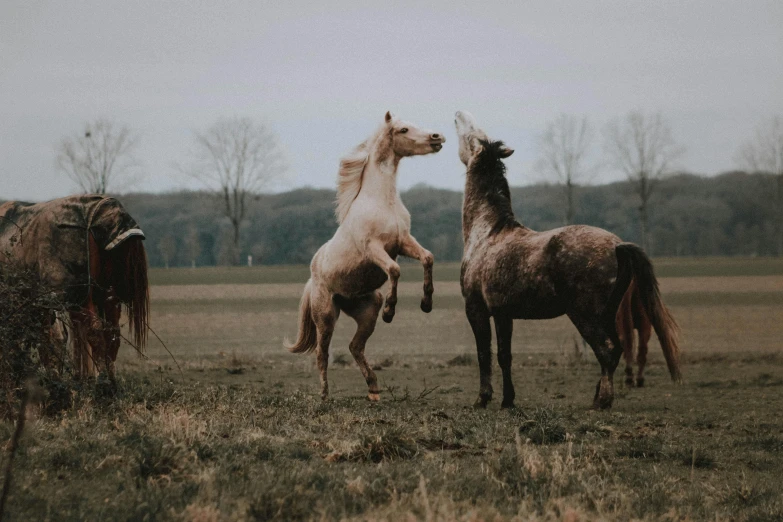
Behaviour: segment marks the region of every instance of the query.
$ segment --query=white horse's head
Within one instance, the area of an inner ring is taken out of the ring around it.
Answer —
[[[423,155],[440,151],[446,140],[442,133],[435,132],[431,130],[422,129],[410,122],[404,121],[399,119],[390,112],[386,112],[385,121],[391,134],[391,147],[395,154],[399,157],[418,155]]]
[[[475,119],[472,114],[466,111],[457,111],[455,115],[455,121],[456,129],[459,141],[459,148],[458,152],[461,161],[467,166],[470,160],[481,150],[482,146],[481,141],[486,142],[491,141],[487,135],[476,123]],[[504,146],[501,152],[501,157],[505,158],[513,154],[514,150]]]

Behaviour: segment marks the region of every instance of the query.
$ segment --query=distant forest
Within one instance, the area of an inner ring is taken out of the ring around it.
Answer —
[[[651,254],[658,256],[769,256],[777,254],[775,244],[775,179],[771,175],[730,172],[714,177],[681,174],[661,180],[650,203]],[[226,265],[232,262],[231,225],[220,213],[219,203],[214,195],[206,192],[180,192],[161,194],[127,194],[119,198],[146,232],[149,261],[154,266],[185,266]],[[308,264],[316,250],[331,237],[337,226],[334,216],[334,191],[303,188],[280,194],[262,194],[253,198],[242,226],[240,259],[244,262],[251,254],[255,264]],[[402,199],[412,214],[412,234],[441,261],[457,261],[462,255],[461,217],[462,192],[418,186],[402,193]],[[575,222],[606,228],[628,241],[638,242],[640,238],[638,208],[639,202],[627,181],[597,186],[583,186],[578,189]],[[512,203],[518,221],[535,230],[544,230],[562,226],[565,219],[564,189],[557,185],[534,185],[512,188]]]

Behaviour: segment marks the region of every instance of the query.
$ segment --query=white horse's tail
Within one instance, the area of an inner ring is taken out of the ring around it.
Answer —
[[[295,344],[290,344],[288,341],[284,342],[285,347],[292,353],[308,353],[315,349],[317,345],[317,332],[316,325],[311,314],[311,292],[312,280],[309,280],[305,286],[303,295],[300,302],[299,317],[299,326],[297,338]]]

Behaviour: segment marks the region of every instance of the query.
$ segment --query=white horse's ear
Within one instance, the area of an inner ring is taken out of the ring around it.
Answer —
[[[509,147],[504,146],[499,149],[499,154],[501,158],[506,158],[510,156],[514,153],[514,149],[509,148]]]
[[[390,112],[392,111],[387,111],[386,115],[385,116],[385,120],[387,124],[392,122],[391,121],[396,118],[395,117],[393,113]]]

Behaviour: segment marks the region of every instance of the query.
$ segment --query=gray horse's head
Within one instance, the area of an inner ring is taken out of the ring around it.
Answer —
[[[482,142],[486,143],[492,141],[483,130],[479,128],[473,115],[466,111],[457,111],[455,115],[455,122],[459,143],[459,148],[458,152],[461,161],[467,166],[472,158],[475,157],[482,148]],[[514,150],[504,146],[500,156],[505,158],[513,154]]]

